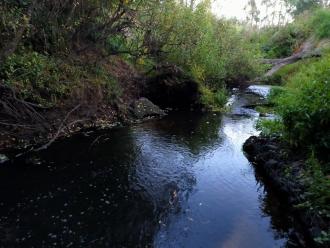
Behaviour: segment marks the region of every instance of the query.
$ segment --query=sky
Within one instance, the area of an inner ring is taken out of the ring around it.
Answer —
[[[247,11],[244,10],[245,6],[246,7],[249,0],[213,0],[212,9],[213,13],[220,17],[232,18],[236,18],[239,20],[246,20],[247,15]],[[256,0],[260,13],[260,18],[262,19],[266,17],[266,13],[267,13],[265,5],[261,5],[262,0]],[[272,9],[268,9],[268,13],[274,11],[278,11],[282,8],[280,8],[280,2],[282,1],[278,1],[277,6],[276,6]],[[291,20],[292,18],[287,14],[286,13],[285,18],[281,18],[282,22],[283,23],[287,23],[286,22]]]
[[[215,14],[219,16],[223,16],[229,18],[235,17],[240,20],[244,20],[246,17],[246,12],[244,11],[244,7],[245,7],[248,1],[249,0],[215,0],[212,6],[212,10]]]

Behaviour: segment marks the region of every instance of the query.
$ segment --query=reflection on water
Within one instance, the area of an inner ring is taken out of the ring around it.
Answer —
[[[128,128],[118,128],[107,131],[89,133],[56,143],[50,149],[32,157],[1,168],[0,183],[1,198],[0,203],[0,242],[3,247],[210,247],[279,247],[286,245],[289,227],[283,209],[274,196],[265,192],[263,186],[257,183],[253,169],[242,152],[242,144],[250,136],[257,133],[254,126],[258,114],[241,107],[257,97],[237,92],[232,103],[232,113],[224,115],[216,114],[175,113],[162,120],[148,122]]]

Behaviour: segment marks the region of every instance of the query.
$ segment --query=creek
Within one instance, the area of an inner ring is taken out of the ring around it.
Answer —
[[[216,113],[205,114],[186,112],[175,112],[160,120],[153,120],[127,127],[118,127],[108,130],[86,132],[56,142],[48,149],[38,154],[15,162],[7,166],[2,166],[0,176],[0,220],[1,230],[0,237],[1,247],[192,247],[257,248],[282,247],[290,244],[290,214],[286,206],[273,191],[265,189],[253,167],[246,158],[242,150],[243,143],[251,136],[259,133],[254,127],[260,115],[254,110],[245,106],[261,102],[270,90],[267,86],[254,86],[244,90],[236,90],[228,103],[231,110],[224,114]]]

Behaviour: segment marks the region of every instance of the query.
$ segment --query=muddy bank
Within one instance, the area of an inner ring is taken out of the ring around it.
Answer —
[[[123,62],[119,63],[109,68],[112,74],[116,75],[122,92],[121,96],[110,101],[107,97],[106,89],[93,85],[86,85],[73,91],[69,99],[60,99],[56,105],[51,107],[43,107],[24,99],[19,98],[17,92],[0,82],[0,154],[17,154],[16,150],[24,150],[46,148],[56,139],[69,136],[83,130],[110,128],[117,125],[126,125],[166,115],[164,109],[186,109],[199,104],[199,94],[196,82],[186,76],[183,71],[174,66],[169,66],[164,69],[160,67],[155,68],[155,76],[140,74]],[[172,100],[179,99],[176,102]]]
[[[304,176],[306,169],[306,156],[298,151],[294,151],[278,138],[274,137],[272,138],[251,136],[244,144],[243,150],[256,169],[263,177],[262,181],[268,186],[273,188],[281,194],[287,200],[293,211],[296,225],[297,232],[295,234],[303,247],[325,247],[315,242],[314,239],[320,236],[322,230],[327,230],[330,224],[329,221],[321,218],[314,212],[306,208],[299,208],[295,206],[306,202],[305,196],[308,186]]]
[[[155,118],[160,118],[166,115],[165,111],[161,109],[146,98],[142,97],[138,99],[131,99],[131,104],[124,104],[120,107],[111,105],[104,104],[96,109],[92,114],[89,112],[90,108],[85,108],[84,106],[78,105],[72,109],[64,108],[57,108],[44,111],[40,113],[49,126],[47,128],[44,123],[37,124],[31,128],[33,124],[16,125],[2,129],[6,131],[0,133],[0,155],[2,155],[0,163],[5,162],[18,154],[33,150],[38,151],[48,148],[56,139],[67,138],[79,132],[88,132],[99,129],[108,129],[120,125],[127,125]]]

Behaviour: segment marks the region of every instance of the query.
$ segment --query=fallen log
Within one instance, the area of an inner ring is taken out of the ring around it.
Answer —
[[[263,59],[261,63],[273,65],[273,67],[263,76],[268,77],[270,77],[283,67],[287,65],[292,64],[302,59],[308,58],[311,57],[317,57],[321,55],[317,49],[316,50],[315,42],[313,38],[310,38],[302,45],[300,51],[288,57],[280,59]]]

